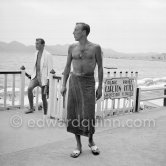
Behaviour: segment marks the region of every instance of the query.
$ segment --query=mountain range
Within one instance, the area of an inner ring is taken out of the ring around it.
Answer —
[[[136,59],[153,60],[166,60],[166,53],[157,53],[153,52],[145,53],[124,53],[116,51],[115,51],[111,49],[102,48],[103,54],[105,58],[112,58],[121,59],[119,58],[128,59]],[[35,46],[31,45],[27,46],[22,43],[21,43],[17,41],[13,41],[9,43],[1,42],[0,43],[0,53],[33,53],[35,50]],[[51,53],[56,56],[66,56],[67,54],[68,47],[69,45],[67,44],[65,45],[46,45],[46,49]]]

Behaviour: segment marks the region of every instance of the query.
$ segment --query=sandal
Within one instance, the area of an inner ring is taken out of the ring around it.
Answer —
[[[95,155],[99,155],[100,153],[100,152],[99,148],[95,145],[91,146],[90,144],[89,146],[90,148],[92,153]]]
[[[70,156],[74,158],[80,157],[79,156],[82,152],[83,151],[77,149],[73,151]]]

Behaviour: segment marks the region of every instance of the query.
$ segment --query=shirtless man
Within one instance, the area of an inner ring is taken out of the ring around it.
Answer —
[[[70,45],[68,50],[68,54],[66,66],[64,71],[63,84],[61,90],[61,94],[64,96],[66,92],[66,83],[68,79],[71,67],[71,62],[73,66],[73,72],[70,76],[69,83],[69,88],[67,110],[67,131],[75,134],[76,139],[77,143],[77,148],[72,152],[71,157],[75,158],[79,156],[82,152],[81,135],[89,137],[89,146],[93,154],[97,155],[100,153],[99,149],[95,144],[93,140],[93,135],[95,131],[94,127],[95,123],[95,101],[101,98],[102,94],[103,71],[102,60],[101,50],[100,46],[92,43],[86,39],[89,34],[90,30],[90,26],[84,23],[77,23],[73,32],[75,40],[79,42],[78,43]],[[98,87],[96,91],[96,96],[95,93],[95,86],[94,71],[97,63],[98,67],[98,74],[99,82]]]

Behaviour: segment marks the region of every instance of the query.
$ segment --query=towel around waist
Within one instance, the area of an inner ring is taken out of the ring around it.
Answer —
[[[92,73],[79,73],[71,72],[71,76],[72,75],[83,77],[94,77],[94,72]]]

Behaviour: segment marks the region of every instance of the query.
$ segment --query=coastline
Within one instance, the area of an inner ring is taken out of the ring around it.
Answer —
[[[146,59],[141,59],[137,58],[139,59],[135,58],[124,58],[120,57],[122,58],[114,57],[103,57],[106,58],[111,59],[109,58],[113,59],[117,59],[128,60],[133,60],[146,61],[151,61],[162,62],[166,62],[166,59],[160,59],[162,60],[156,59],[148,59],[144,58]]]

